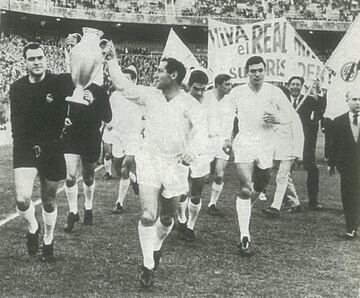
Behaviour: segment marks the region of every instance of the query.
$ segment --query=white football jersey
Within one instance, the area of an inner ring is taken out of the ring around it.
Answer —
[[[126,98],[135,103],[144,107],[144,111],[146,122],[145,135],[142,150],[152,155],[173,158],[187,150],[197,155],[201,155],[204,151],[203,147],[206,145],[207,132],[206,119],[199,103],[191,96],[182,91],[168,102],[160,90],[153,87],[137,86],[125,78],[121,72],[116,60],[113,60],[108,63],[111,77],[116,88],[121,91]]]

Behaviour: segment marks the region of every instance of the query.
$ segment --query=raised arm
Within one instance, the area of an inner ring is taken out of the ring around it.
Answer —
[[[111,42],[105,47],[104,52],[107,62],[109,70],[110,77],[115,88],[119,91],[129,100],[135,103],[140,104],[145,104],[144,99],[142,95],[141,88],[127,78],[125,74],[122,72],[117,60],[115,48],[112,42]]]

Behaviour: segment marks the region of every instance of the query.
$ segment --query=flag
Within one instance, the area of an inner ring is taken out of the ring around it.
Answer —
[[[196,58],[193,54],[177,35],[171,27],[170,31],[163,53],[162,57],[174,58],[178,60],[183,63],[187,70],[188,74],[192,69],[196,69],[200,68],[200,64]]]
[[[353,22],[325,65],[331,69],[332,73],[327,94],[327,106],[325,114],[325,117],[333,118],[344,113],[348,110],[348,106],[346,102],[346,94],[349,89],[360,84],[359,62],[360,60],[360,14]]]

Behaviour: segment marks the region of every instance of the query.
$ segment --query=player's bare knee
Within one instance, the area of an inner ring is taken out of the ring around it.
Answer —
[[[214,180],[215,184],[221,185],[223,182],[223,177],[224,179],[223,175],[221,175],[217,174]]]
[[[192,204],[197,205],[199,204],[201,200],[201,196],[199,195],[194,195],[196,196],[191,196],[190,200]]]
[[[93,176],[89,176],[87,177],[83,177],[84,184],[87,186],[89,186],[93,185],[94,181],[94,177]]]
[[[186,194],[184,194],[180,196],[180,202],[183,202],[187,199],[188,195]]]
[[[28,209],[30,206],[31,199],[27,200],[18,201],[18,200],[17,198],[16,205],[18,210],[20,211],[24,211],[28,210]]]
[[[155,222],[155,216],[154,216],[149,212],[145,212],[141,215],[140,220],[141,224],[146,227],[152,226]]]
[[[111,154],[109,153],[105,153],[104,159],[108,161],[111,160]]]
[[[168,227],[173,223],[173,219],[175,216],[175,214],[170,215],[170,214],[166,215],[162,215],[160,216],[160,220],[161,224],[167,227]]]
[[[239,197],[243,199],[250,199],[251,197],[252,192],[250,188],[251,187],[245,186],[243,187],[241,187],[239,193]]]
[[[45,212],[50,213],[54,212],[54,211],[56,207],[56,205],[55,200],[42,200],[42,206]]]
[[[68,174],[65,182],[66,186],[70,188],[71,187],[73,187],[76,183],[76,175],[74,175]]]
[[[129,171],[127,167],[122,167],[121,170],[120,175],[122,179],[129,179]]]

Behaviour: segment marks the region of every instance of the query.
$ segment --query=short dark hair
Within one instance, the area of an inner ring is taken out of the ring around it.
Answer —
[[[167,64],[165,68],[167,72],[167,73],[171,74],[176,71],[178,74],[176,80],[180,86],[186,74],[186,70],[185,66],[181,62],[174,58],[167,58],[165,57],[160,61],[167,62]]]
[[[137,74],[133,71],[130,69],[124,69],[123,72],[125,74],[130,74],[130,76],[131,80],[135,80],[137,78]]]
[[[290,85],[292,81],[296,79],[300,80],[302,86],[304,83],[304,78],[303,78],[299,76],[292,76],[288,81],[288,86]]]
[[[208,84],[209,80],[208,76],[207,75],[204,71],[200,70],[195,70],[191,72],[188,84],[189,88],[190,87],[195,83],[206,84],[204,85]]]
[[[264,66],[265,68],[266,66],[266,64],[264,60],[261,56],[252,56],[246,61],[245,68],[246,72],[248,72],[249,68],[249,66],[256,64],[262,63]]]
[[[227,74],[220,74],[216,76],[214,80],[215,87],[216,87],[223,84],[226,80],[227,81],[231,79],[231,76]]]
[[[25,60],[26,58],[26,52],[30,49],[32,50],[41,49],[43,52],[45,56],[45,52],[43,48],[39,43],[35,42],[31,42],[31,43],[26,44],[23,49],[23,56]]]

